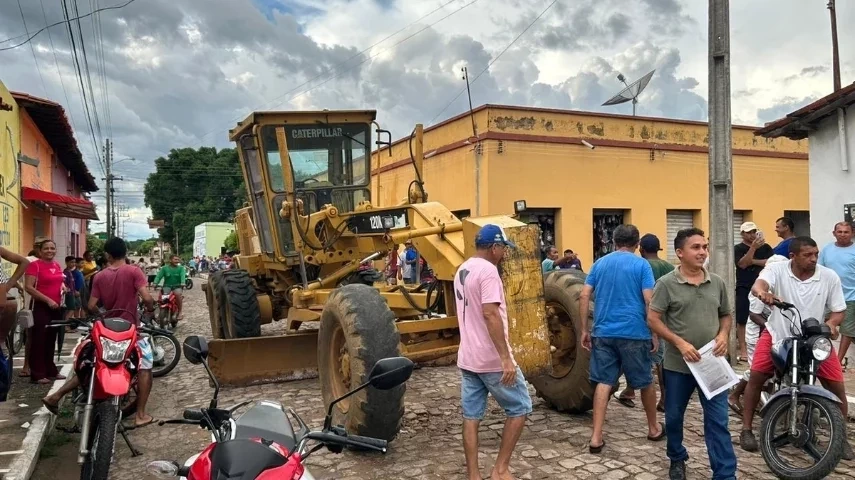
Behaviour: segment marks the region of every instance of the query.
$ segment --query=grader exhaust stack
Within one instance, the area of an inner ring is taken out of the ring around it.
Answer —
[[[561,409],[582,411],[590,408],[591,390],[586,378],[580,385],[576,378],[587,377],[587,354],[576,344],[578,322],[572,285],[580,284],[578,277],[566,281],[563,292],[545,285],[540,272],[539,229],[505,216],[457,219],[442,203],[427,202],[422,174],[423,131],[417,126],[412,139],[417,189],[408,191],[409,203],[381,208],[372,205],[370,191],[373,111],[326,111],[318,112],[255,112],[229,133],[238,147],[249,205],[236,213],[236,225],[241,251],[235,260],[238,269],[212,274],[206,292],[214,339],[208,343],[210,367],[221,384],[238,386],[319,376],[325,403],[347,391],[352,385],[364,382],[370,368],[380,358],[402,355],[419,362],[453,359],[459,344],[453,278],[460,263],[474,252],[474,234],[486,223],[498,224],[518,246],[506,259],[503,266],[512,348],[522,370],[549,402]],[[335,407],[336,420],[357,434],[392,439],[400,427],[404,386],[385,392],[368,388]],[[370,266],[406,240],[410,239],[433,276],[418,285],[390,285]]]

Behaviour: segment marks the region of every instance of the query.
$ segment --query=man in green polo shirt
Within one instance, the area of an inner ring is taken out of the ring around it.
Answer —
[[[669,476],[670,480],[685,480],[688,451],[683,445],[683,421],[688,402],[698,386],[686,363],[699,361],[701,357],[697,350],[711,341],[715,341],[713,352],[717,357],[727,353],[729,332],[733,321],[726,286],[723,280],[703,267],[708,255],[709,244],[702,229],[692,228],[679,231],[674,241],[674,247],[681,264],[673,271],[661,277],[655,287],[648,314],[648,323],[652,331],[670,344],[666,350],[663,366],[666,393],[665,400],[665,412],[667,439],[667,455],[671,462]],[[728,428],[728,392],[726,391],[708,400],[702,392],[698,394],[704,413],[704,436],[714,480],[735,480],[737,462]]]
[[[176,295],[177,311],[177,320],[183,319],[182,311],[183,301],[183,290],[186,279],[186,270],[180,263],[180,258],[177,254],[170,257],[170,264],[166,265],[159,269],[157,274],[153,283],[156,287],[163,279],[163,294],[166,295],[174,291]]]

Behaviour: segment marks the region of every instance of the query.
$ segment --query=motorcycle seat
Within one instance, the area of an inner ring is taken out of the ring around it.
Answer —
[[[125,332],[131,329],[131,323],[123,319],[119,318],[107,318],[103,320],[104,327],[109,330],[115,332]]]
[[[235,437],[243,439],[259,438],[279,444],[290,452],[297,446],[293,427],[280,403],[268,401],[260,401],[239,417],[236,421]]]
[[[264,444],[246,439],[235,439],[216,444],[211,453],[211,478],[218,480],[253,480],[266,470],[279,467],[286,463],[286,458]]]

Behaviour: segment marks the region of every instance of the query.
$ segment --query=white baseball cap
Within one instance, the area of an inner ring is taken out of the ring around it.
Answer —
[[[758,226],[753,222],[744,222],[740,227],[740,232],[747,232],[759,230]]]

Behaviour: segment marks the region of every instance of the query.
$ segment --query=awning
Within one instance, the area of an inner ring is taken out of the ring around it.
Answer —
[[[22,197],[24,201],[32,202],[50,209],[53,216],[62,217],[98,220],[94,204],[87,200],[36,189],[28,187],[22,187]]]

